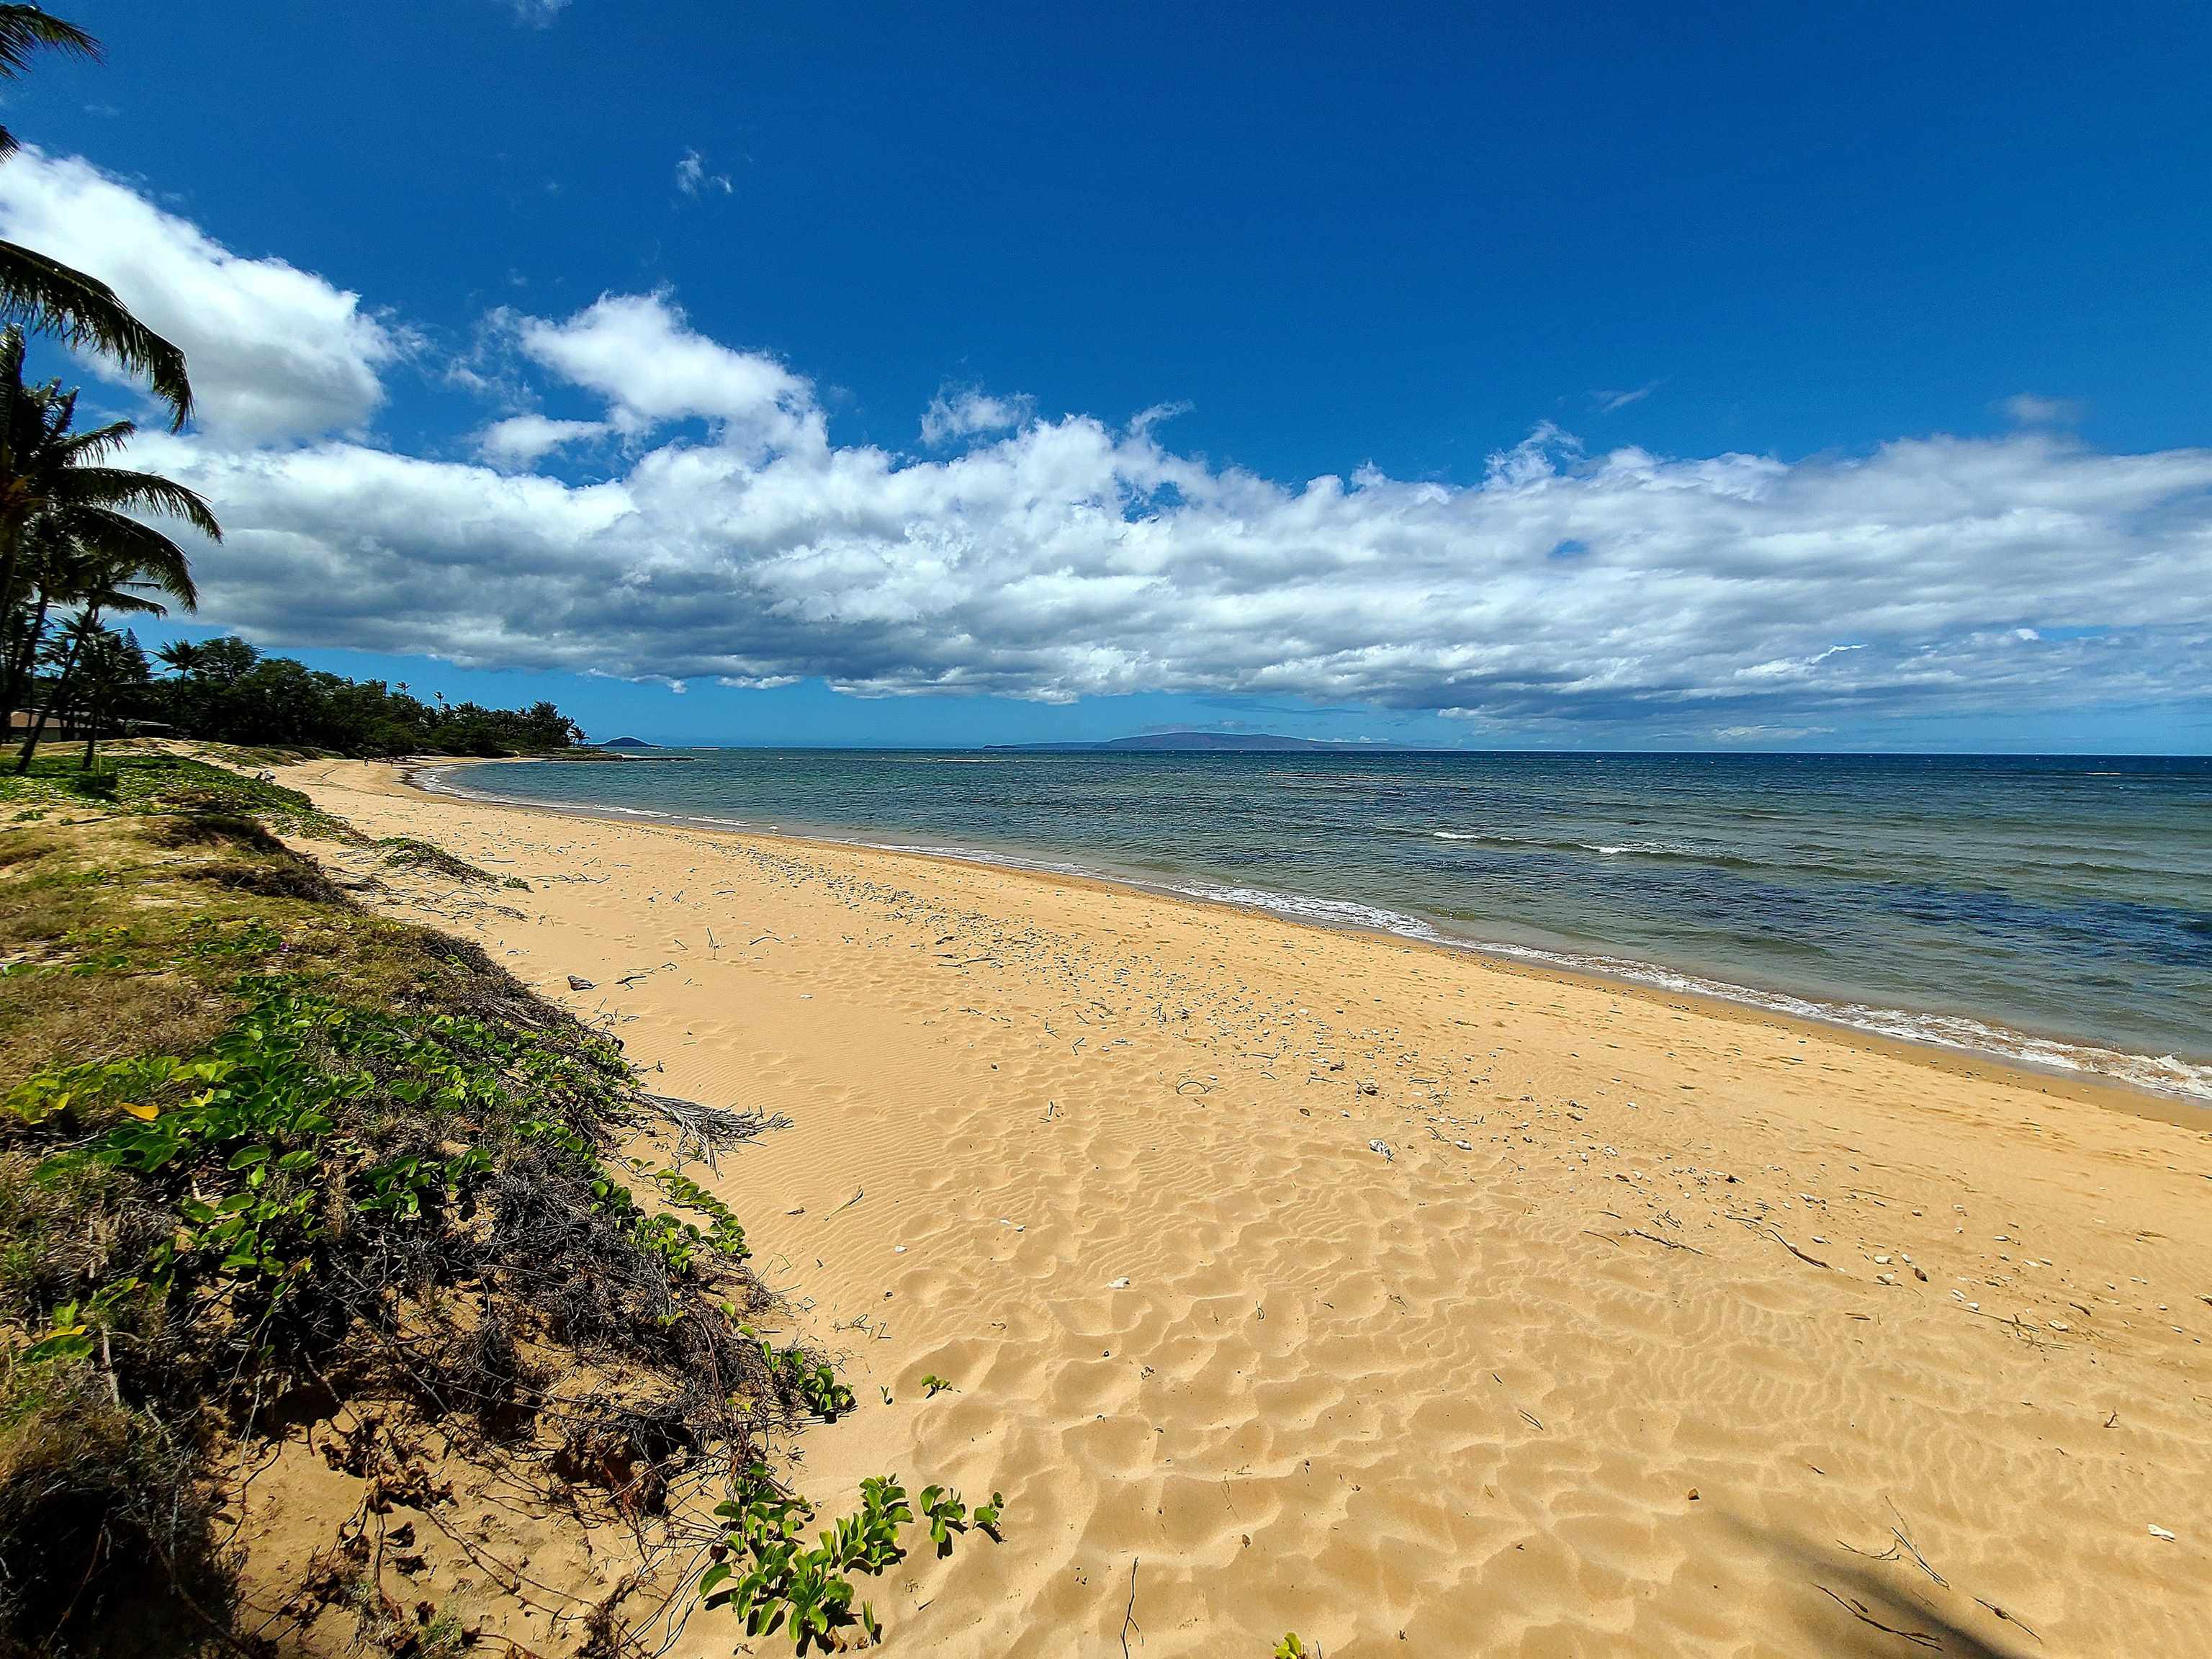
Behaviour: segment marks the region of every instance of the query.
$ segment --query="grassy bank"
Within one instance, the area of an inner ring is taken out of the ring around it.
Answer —
[[[768,1310],[736,1218],[675,1168],[617,1151],[643,1115],[674,1106],[694,1140],[744,1133],[737,1115],[642,1096],[615,1043],[529,992],[470,944],[369,913],[269,826],[359,841],[295,793],[185,757],[143,757],[90,777],[59,763],[0,787],[0,1317],[8,1352],[0,1409],[0,1647],[13,1652],[334,1650],[368,1639],[398,1655],[456,1651],[473,1638],[465,1614],[410,1591],[395,1516],[411,1509],[440,1525],[440,1474],[413,1431],[434,1425],[441,1455],[494,1469],[583,1527],[618,1522],[664,1568],[687,1546],[749,1628],[822,1644],[869,1637],[873,1617],[853,1606],[849,1573],[881,1571],[914,1513],[895,1481],[872,1490],[869,1508],[808,1550],[799,1531],[811,1512],[767,1472],[768,1435],[854,1404],[826,1365],[759,1339],[747,1323]],[[358,1498],[294,1586],[255,1576],[235,1479],[304,1425]],[[643,1567],[574,1621],[583,1650],[627,1650],[624,1600],[653,1575]],[[946,1548],[965,1511],[932,1488],[923,1504]],[[706,1532],[655,1521],[726,1498]]]

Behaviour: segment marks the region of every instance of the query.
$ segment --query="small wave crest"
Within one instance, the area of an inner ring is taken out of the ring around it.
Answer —
[[[1632,841],[1613,844],[1497,833],[1433,830],[1427,832],[1432,838],[1454,842],[1480,842],[1529,847],[1550,850],[1592,852],[1608,856],[1629,854],[1694,860],[1705,862],[1739,862],[1687,844],[1649,841]]]
[[[1373,905],[1242,886],[1190,882],[1170,890],[1194,897],[1259,909],[1302,921],[1376,931],[1584,975],[1596,975],[1675,993],[1693,994],[1783,1015],[1920,1044],[2004,1059],[2019,1064],[2109,1079],[2151,1091],[2212,1102],[2212,1065],[2039,1036],[1963,1015],[1920,1013],[1852,1002],[1827,1002],[1739,985],[1634,960],[1448,935],[1419,917]]]
[[[1276,892],[1261,889],[1200,882],[1174,885],[1170,890],[1202,899],[1265,910],[1293,918],[1386,932],[1408,938],[1442,942],[1443,936],[1431,924],[1414,916],[1370,904]]]
[[[1997,1057],[2022,1064],[2112,1079],[2143,1089],[2212,1102],[2212,1066],[2194,1064],[2171,1054],[2150,1055],[2033,1036],[1966,1016],[1921,1013],[1850,1002],[1832,1003],[1749,988],[1637,962],[1518,945],[1450,939],[1448,943],[1489,954],[1746,1005],[1786,1016],[1857,1030],[1897,1040]]]

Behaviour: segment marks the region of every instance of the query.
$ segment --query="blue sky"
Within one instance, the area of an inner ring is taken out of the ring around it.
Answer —
[[[0,228],[98,271],[185,343],[214,395],[198,434],[145,451],[208,492],[228,525],[203,620],[320,663],[495,700],[552,694],[595,731],[690,739],[955,742],[1214,725],[1480,745],[2208,748],[2212,535],[2205,13],[2175,6],[1884,7],[1121,9],[792,7],[455,0],[336,9],[194,3],[64,8],[107,41],[104,67],[47,63],[8,92],[9,124],[40,152],[0,168]]]

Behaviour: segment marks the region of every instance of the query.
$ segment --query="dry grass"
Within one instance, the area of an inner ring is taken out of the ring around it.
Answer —
[[[389,837],[376,843],[386,850],[384,862],[393,868],[416,871],[470,884],[492,884],[500,879],[492,873],[470,863],[438,847],[415,837]]]

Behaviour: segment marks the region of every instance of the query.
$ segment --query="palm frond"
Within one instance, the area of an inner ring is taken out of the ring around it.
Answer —
[[[85,465],[119,452],[137,432],[137,423],[125,419],[88,432],[67,434],[55,441],[56,454],[64,465]]]
[[[161,531],[106,508],[82,508],[61,517],[62,532],[70,544],[111,568],[132,572],[131,585],[149,585],[175,598],[188,611],[197,610],[197,592],[187,554]]]
[[[0,76],[14,78],[27,69],[31,57],[40,48],[52,49],[90,60],[98,60],[101,49],[97,40],[84,30],[30,4],[0,4]],[[11,131],[0,125],[0,160],[21,147]]]
[[[144,594],[162,590],[161,583],[147,580],[127,563],[91,556],[80,561],[66,582],[57,586],[53,596],[57,603],[76,608],[77,615],[64,633],[85,634],[99,630],[101,614],[114,611],[166,614],[166,608]]]
[[[142,614],[164,617],[167,614],[167,606],[129,590],[145,585],[131,582],[117,584],[102,591],[94,597],[100,610],[108,613]]]
[[[184,352],[139,321],[104,283],[37,252],[10,242],[0,241],[0,319],[57,335],[72,348],[89,348],[113,359],[129,373],[144,376],[172,414],[171,430],[181,430],[192,411],[192,397]]]
[[[32,55],[40,48],[52,49],[94,62],[102,55],[100,41],[88,32],[33,5],[12,3],[0,6],[0,76],[17,77],[27,68]]]
[[[156,475],[125,469],[104,467],[70,467],[59,471],[55,489],[56,502],[63,507],[149,511],[181,519],[211,541],[222,540],[222,530],[204,500],[192,490]]]

